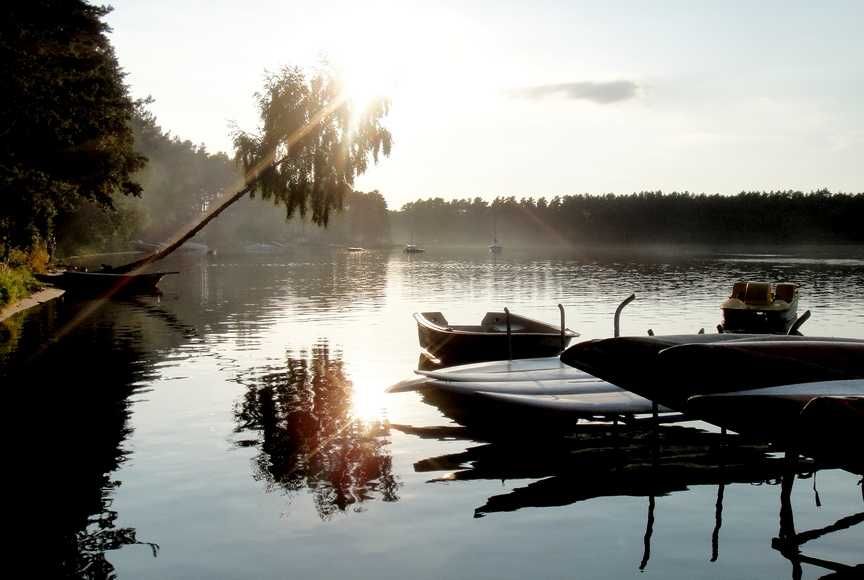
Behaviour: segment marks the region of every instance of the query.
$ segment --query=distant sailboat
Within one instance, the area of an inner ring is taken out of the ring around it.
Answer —
[[[403,251],[409,254],[421,253],[425,252],[425,249],[416,245],[414,241],[414,231],[412,226],[410,242],[406,244]]]
[[[493,213],[493,242],[488,247],[490,252],[494,254],[500,254],[503,250],[503,246],[499,242],[497,238],[497,221]]]

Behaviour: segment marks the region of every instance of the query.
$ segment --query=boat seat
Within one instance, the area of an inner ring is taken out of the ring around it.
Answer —
[[[502,327],[506,327],[506,314],[502,312],[487,312],[484,317],[480,323],[481,327],[489,327],[491,328],[497,325],[501,325]]]
[[[775,299],[784,301],[790,303],[794,300],[795,292],[797,288],[797,285],[793,283],[778,283],[776,286],[775,295]]]
[[[432,323],[446,328],[449,324],[442,312],[425,312],[421,315]]]
[[[747,281],[743,299],[746,304],[769,304],[773,301],[771,293],[771,286],[769,283],[759,282],[748,282]]]
[[[743,298],[746,290],[747,282],[740,281],[734,283],[732,291],[730,298],[744,299]]]

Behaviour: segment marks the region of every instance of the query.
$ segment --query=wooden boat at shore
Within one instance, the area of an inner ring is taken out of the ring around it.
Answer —
[[[483,361],[553,356],[561,352],[579,333],[515,314],[509,314],[509,336],[506,312],[487,312],[479,325],[451,325],[441,312],[414,313],[417,324],[420,347],[424,356],[446,365]]]
[[[61,272],[37,275],[40,281],[51,284],[70,293],[89,294],[151,294],[158,291],[157,285],[165,275],[180,273],[178,272],[158,272],[134,274],[121,274],[106,272],[88,272],[67,270]]]
[[[739,281],[734,284],[731,295],[720,305],[724,316],[721,326],[722,332],[737,333],[767,333],[786,334],[797,318],[797,310],[799,294],[799,285],[792,283],[781,283],[773,284],[765,282]]]

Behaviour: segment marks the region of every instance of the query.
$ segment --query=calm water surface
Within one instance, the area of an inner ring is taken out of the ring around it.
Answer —
[[[859,476],[824,468],[814,477],[803,468],[781,510],[781,465],[757,445],[706,456],[705,450],[725,449],[714,429],[698,422],[661,430],[659,449],[644,433],[629,437],[603,426],[575,427],[564,436],[513,423],[492,434],[461,427],[416,393],[385,395],[386,386],[411,376],[419,357],[413,311],[438,310],[460,323],[478,322],[486,310],[507,307],[522,314],[557,322],[557,302],[566,305],[569,326],[588,338],[610,336],[615,305],[633,291],[639,296],[622,317],[624,334],[710,332],[720,320],[718,305],[736,278],[788,279],[802,283],[801,309],[814,312],[804,334],[864,337],[864,259],[726,254],[709,258],[665,259],[541,257],[515,253],[494,258],[480,250],[407,256],[397,252],[332,253],[178,259],[167,266],[184,272],[163,282],[162,297],[100,303],[65,299],[15,317],[0,332],[0,380],[35,413],[26,433],[14,444],[37,465],[28,472],[42,524],[39,544],[55,574],[128,578],[624,578],[646,576],[666,578],[821,578],[835,565],[864,563],[864,506]],[[821,561],[796,566],[771,544],[781,529],[782,510],[787,531],[824,530],[800,547],[801,553]]]

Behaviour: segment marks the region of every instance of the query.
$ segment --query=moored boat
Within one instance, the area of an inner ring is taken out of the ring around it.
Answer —
[[[763,388],[692,396],[687,401],[687,412],[695,417],[726,427],[740,433],[755,434],[788,440],[796,439],[800,436],[811,437],[816,434],[800,432],[799,417],[814,401],[822,399],[829,401],[845,401],[847,406],[839,406],[837,416],[846,408],[854,409],[857,400],[859,416],[863,418],[860,407],[864,400],[864,380],[852,379],[781,385]],[[830,418],[824,413],[814,413],[815,407],[807,413],[811,418],[816,417],[823,421],[819,431],[831,431]]]
[[[731,295],[720,305],[724,316],[721,326],[722,332],[739,333],[770,333],[785,334],[796,320],[799,292],[799,285],[792,283],[782,283],[772,284],[766,282],[741,281],[734,283]]]
[[[159,272],[132,274],[121,274],[106,272],[85,272],[69,270],[63,272],[40,275],[36,276],[42,281],[53,285],[71,293],[90,294],[151,294],[158,291],[157,285],[165,275],[179,273],[177,272]]]
[[[404,381],[392,386],[387,392],[404,392],[408,390],[414,390],[437,389],[445,391],[470,394],[481,393],[496,393],[522,395],[569,395],[620,392],[624,391],[610,383],[591,377],[581,379],[565,380],[531,380],[494,382],[490,381],[445,381],[432,379]]]
[[[489,361],[461,365],[432,370],[417,369],[414,373],[433,379],[457,382],[467,381],[480,382],[493,382],[535,380],[578,379],[592,376],[587,373],[563,363],[558,356],[509,360]]]
[[[509,335],[506,313],[487,312],[479,325],[451,325],[441,312],[414,313],[417,323],[419,340],[423,355],[446,365],[493,360],[554,356],[566,348],[572,338],[579,336],[577,332],[514,314],[509,314]]]
[[[856,361],[857,348],[864,347],[863,340],[828,337],[716,334],[643,337],[624,337],[581,342],[561,354],[561,361],[621,387],[671,406],[682,403],[691,395],[735,390],[739,388],[754,388],[810,381],[858,378],[847,374],[862,364]],[[835,349],[831,346],[838,343],[843,343]],[[830,368],[834,363],[840,368]]]

